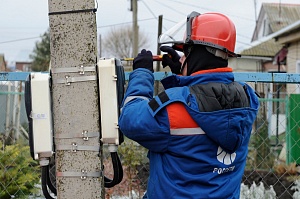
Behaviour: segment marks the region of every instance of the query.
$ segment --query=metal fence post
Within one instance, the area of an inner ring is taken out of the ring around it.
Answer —
[[[10,130],[10,123],[11,107],[11,93],[10,95],[11,89],[11,83],[10,81],[7,85],[7,91],[6,106],[6,113],[5,128],[5,138],[6,140],[9,136]]]
[[[97,51],[97,36],[95,8],[95,2],[92,0],[83,1],[79,0],[66,1],[60,0],[49,0],[49,14],[50,36],[51,63],[53,110],[54,133],[56,152],[56,174],[57,198],[61,199],[80,198],[91,199],[100,198],[104,198],[104,193],[102,171],[102,150],[99,139],[100,134],[98,93],[96,73]]]

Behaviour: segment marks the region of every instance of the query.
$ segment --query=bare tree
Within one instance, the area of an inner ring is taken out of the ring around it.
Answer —
[[[112,28],[108,33],[103,39],[102,41],[103,45],[102,49],[105,55],[108,56],[116,57],[121,58],[130,57],[134,57],[137,55],[133,55],[133,39],[132,35],[133,35],[132,27],[130,26],[123,26],[119,28]],[[148,48],[149,46],[150,41],[146,34],[140,31],[139,32],[139,40],[138,44],[139,50],[142,48]]]

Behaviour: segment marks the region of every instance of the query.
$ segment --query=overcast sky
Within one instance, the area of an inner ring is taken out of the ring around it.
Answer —
[[[158,24],[158,16],[163,14],[163,32],[171,27],[184,18],[192,11],[196,11],[201,13],[210,12],[220,12],[230,17],[236,25],[237,37],[236,51],[249,46],[255,25],[255,12],[258,16],[262,2],[283,3],[300,3],[300,0],[208,0],[138,0],[138,23],[140,28],[151,40],[156,41],[148,48],[156,53],[156,47]],[[22,61],[29,60],[29,54],[31,54],[36,42],[41,40],[40,37],[48,28],[49,24],[48,11],[48,0],[0,0],[0,54],[4,54],[6,60],[10,63],[16,61]],[[116,27],[126,24],[131,24],[132,18],[132,12],[129,11],[130,5],[130,0],[98,0],[97,21],[97,32],[104,38],[107,33],[111,28]]]

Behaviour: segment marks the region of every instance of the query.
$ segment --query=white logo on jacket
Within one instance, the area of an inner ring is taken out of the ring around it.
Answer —
[[[236,153],[228,153],[225,151],[219,146],[218,148],[217,155],[217,160],[222,163],[226,165],[230,165],[234,162],[236,157]],[[233,164],[233,166],[222,168],[215,168],[213,169],[213,173],[216,173],[221,174],[229,172],[234,170],[235,166]]]
[[[226,165],[229,165],[233,163],[236,157],[236,153],[235,152],[230,154],[231,153],[228,153],[225,151],[219,146],[218,148],[217,155],[217,160],[222,163]]]

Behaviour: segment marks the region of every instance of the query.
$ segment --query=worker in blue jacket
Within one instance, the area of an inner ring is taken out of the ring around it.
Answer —
[[[215,198],[216,199],[239,198],[241,181],[245,167],[249,141],[253,125],[259,106],[258,98],[254,90],[247,83],[235,82],[232,69],[228,67],[228,57],[237,57],[234,52],[236,36],[234,24],[228,17],[219,13],[209,13],[201,14],[193,12],[187,17],[184,41],[172,41],[173,46],[161,45],[161,50],[167,53],[163,57],[162,63],[164,67],[169,66],[174,75],[167,77],[161,81],[164,86],[165,90],[153,98],[153,89],[154,81],[152,52],[143,49],[133,61],[133,72],[130,73],[128,86],[124,99],[119,120],[119,127],[127,137],[137,142],[149,150],[148,156],[150,164],[150,175],[148,181],[147,191],[144,198],[157,199]],[[183,57],[179,56],[175,50],[183,51]]]

